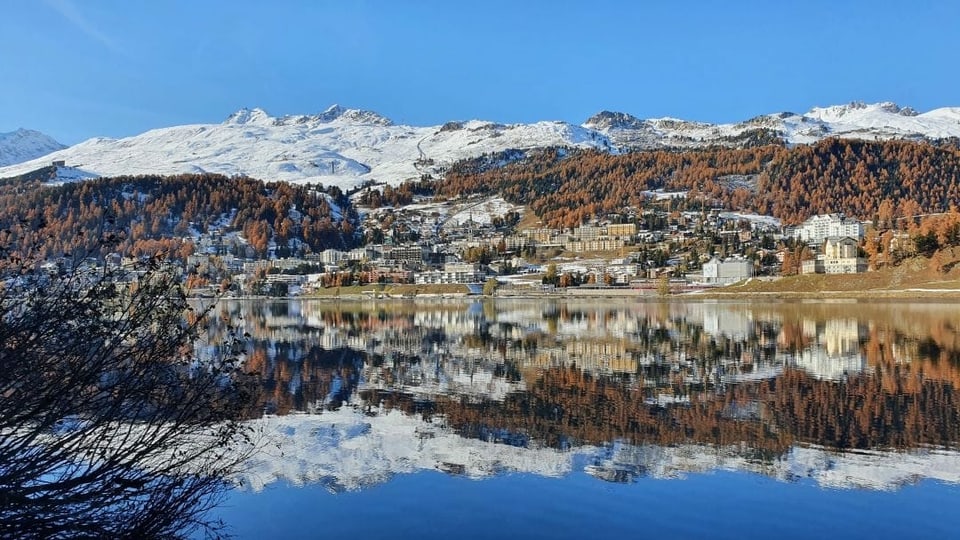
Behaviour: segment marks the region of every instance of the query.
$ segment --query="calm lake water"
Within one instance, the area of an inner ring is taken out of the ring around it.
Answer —
[[[223,303],[217,307],[253,337],[246,368],[258,375],[263,385],[249,416],[262,428],[265,448],[236,479],[238,486],[216,512],[239,538],[324,538],[363,535],[372,538],[600,538],[666,534],[673,538],[805,538],[832,535],[875,538],[943,538],[960,536],[960,331],[960,304],[897,302],[800,302],[474,301],[343,303],[296,301]]]

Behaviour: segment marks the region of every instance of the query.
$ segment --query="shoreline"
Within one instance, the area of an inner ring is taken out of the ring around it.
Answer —
[[[708,299],[729,299],[738,298],[761,299],[799,299],[820,300],[841,299],[845,300],[896,299],[940,299],[960,300],[960,290],[954,289],[905,289],[903,290],[854,290],[794,291],[713,291],[706,293],[681,295],[688,298],[697,297]]]
[[[560,292],[531,292],[487,295],[460,293],[424,293],[409,295],[381,295],[354,293],[336,295],[262,296],[242,296],[224,297],[220,299],[205,297],[191,297],[196,300],[270,301],[283,300],[304,300],[328,302],[350,301],[395,302],[422,300],[480,300],[485,299],[504,300],[581,299],[614,299],[669,302],[674,301],[719,300],[924,300],[939,299],[960,302],[960,289],[911,288],[905,289],[832,290],[814,291],[741,291],[724,288],[719,289],[660,295],[644,290],[622,289],[609,290],[597,289],[572,290]]]

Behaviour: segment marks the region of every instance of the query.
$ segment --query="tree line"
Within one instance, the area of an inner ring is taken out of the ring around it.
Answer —
[[[777,144],[738,149],[717,147],[679,151],[666,150],[642,151],[613,155],[595,150],[547,149],[527,152],[523,159],[503,160],[504,166],[489,166],[499,161],[488,156],[453,164],[435,189],[441,198],[474,193],[499,194],[512,203],[528,205],[549,227],[573,227],[594,217],[618,213],[628,208],[641,208],[651,203],[650,190],[687,191],[687,197],[678,204],[688,209],[709,205],[773,215],[792,225],[816,214],[839,212],[865,220],[904,218],[926,213],[943,212],[960,202],[960,152],[954,146],[905,141],[868,141],[844,139],[826,139],[814,144],[788,148]]]

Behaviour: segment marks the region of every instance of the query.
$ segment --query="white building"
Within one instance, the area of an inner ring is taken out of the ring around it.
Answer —
[[[326,249],[319,254],[319,259],[322,264],[330,266],[335,266],[341,261],[347,259],[347,253],[334,249]]]
[[[721,261],[715,257],[703,265],[703,276],[704,282],[709,284],[726,285],[738,282],[753,276],[753,265],[751,261],[745,259],[731,258]]]
[[[868,261],[864,258],[858,256],[859,248],[859,241],[849,237],[829,237],[824,242],[822,251],[815,259],[802,262],[801,273],[805,274],[820,273],[833,274],[859,273],[867,271]]]
[[[859,241],[864,235],[864,228],[862,223],[852,218],[847,218],[842,214],[813,215],[794,230],[794,237],[809,244],[820,245],[829,237],[849,237]]]
[[[486,277],[480,269],[479,265],[467,263],[445,263],[443,271],[429,271],[416,273],[414,277],[416,284],[460,284],[479,283]]]
[[[346,260],[353,261],[361,261],[365,259],[370,260],[375,260],[379,258],[379,250],[368,247],[361,247],[350,250],[346,255]]]
[[[604,231],[601,227],[588,225],[581,225],[574,230],[574,236],[580,240],[587,241],[595,240],[602,236]]]

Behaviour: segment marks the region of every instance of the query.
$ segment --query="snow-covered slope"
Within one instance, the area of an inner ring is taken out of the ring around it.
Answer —
[[[47,135],[40,132],[21,128],[15,131],[7,133],[0,133],[0,168],[35,159],[66,147]]]
[[[746,121],[733,124],[715,124],[692,122],[670,118],[641,120],[628,114],[604,111],[588,119],[582,126],[604,133],[617,145],[646,148],[673,147],[695,147],[710,143],[737,144],[732,139],[752,130],[763,129],[772,130],[788,143],[807,144],[832,136],[849,138],[878,139],[900,138],[905,139],[960,137],[960,108],[940,108],[921,114],[908,107],[902,108],[891,102],[871,104],[854,102],[846,105],[814,108],[803,114],[786,112],[759,116]]]
[[[162,128],[124,139],[95,138],[37,159],[11,166],[1,166],[46,153],[59,147],[42,150],[39,144],[27,145],[36,152],[7,158],[0,143],[0,178],[18,175],[49,165],[51,160],[64,160],[71,169],[63,169],[62,182],[84,177],[129,174],[168,174],[210,172],[292,182],[317,182],[349,188],[370,180],[395,184],[429,173],[440,173],[444,166],[457,160],[503,150],[555,146],[589,147],[612,151],[621,148],[699,147],[708,144],[742,145],[736,138],[762,128],[790,143],[810,143],[829,136],[861,138],[940,138],[960,136],[960,108],[942,108],[921,114],[891,103],[853,104],[812,109],[805,114],[785,113],[765,115],[735,124],[708,124],[668,118],[642,120],[625,113],[603,111],[580,126],[554,121],[508,125],[476,120],[424,127],[397,125],[375,112],[333,106],[318,114],[273,117],[261,109],[241,109],[219,124],[199,124]]]
[[[374,112],[345,108],[335,105],[319,114],[273,117],[260,109],[242,109],[220,124],[199,124],[157,129],[132,137],[121,139],[95,138],[38,160],[0,169],[0,178],[22,174],[50,164],[51,159],[65,160],[68,166],[94,175],[111,176],[126,174],[169,174],[210,172],[292,182],[316,182],[348,188],[372,180],[394,184],[421,176],[459,159],[513,148],[522,149],[557,145],[608,148],[610,144],[606,137],[592,130],[562,122],[505,125],[479,121],[473,121],[430,127],[396,126],[388,119]]]

